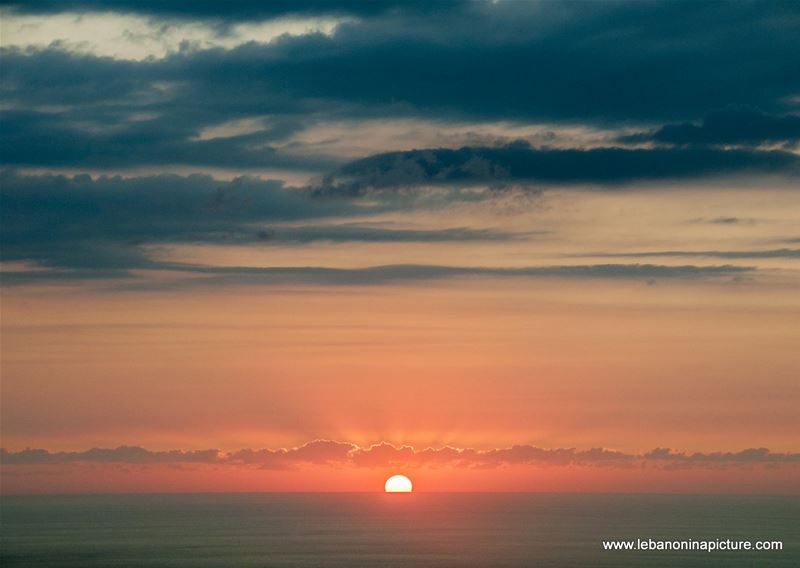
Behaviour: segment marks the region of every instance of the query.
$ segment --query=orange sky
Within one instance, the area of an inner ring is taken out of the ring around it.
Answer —
[[[800,100],[794,78],[796,32],[779,11],[747,4],[717,8],[607,3],[584,5],[512,2],[453,2],[434,11],[402,6],[263,6],[229,14],[161,12],[157,3],[99,11],[80,1],[71,7],[3,7],[3,113],[0,226],[1,489],[8,492],[372,490],[397,470],[408,471],[419,490],[800,492],[800,192]]]
[[[10,287],[3,293],[3,446],[11,451],[32,447],[56,451],[127,445],[159,450],[292,448],[320,438],[367,446],[381,442],[425,448],[446,446],[483,450],[527,444],[545,448],[608,448],[638,455],[660,446],[688,452],[731,452],[764,446],[775,452],[796,451],[800,329],[800,302],[793,277],[768,265],[757,279],[708,278],[643,280],[639,278],[475,277],[359,286],[330,284],[190,286],[183,290],[104,290],[102,284]],[[623,488],[625,478],[636,488],[647,480],[668,489],[670,476],[660,471],[633,479],[618,469],[551,474],[528,467],[516,472],[472,472],[454,487],[500,489],[541,487],[545,490]],[[256,472],[228,474],[223,470],[216,482],[210,472],[187,472],[187,486],[226,489],[242,474],[242,489],[334,488],[366,489],[377,472],[344,471],[320,476]],[[346,266],[371,265],[374,253],[337,250],[332,259]],[[48,488],[54,479],[44,474],[22,480],[7,478],[6,488]],[[560,243],[533,240],[524,248],[527,264],[537,255],[552,255]],[[642,198],[642,214],[663,215],[663,207],[637,195],[626,197],[628,204]],[[722,475],[719,483],[746,479],[759,477],[747,471]],[[157,487],[153,471],[129,487]],[[82,482],[65,473],[57,485],[77,489]],[[504,265],[519,252],[503,248],[494,262]],[[429,488],[440,489],[448,485],[434,470]],[[451,255],[471,255],[470,248],[453,243]],[[681,487],[697,472],[686,472],[674,486]],[[763,477],[759,489],[772,485],[772,477]]]
[[[765,446],[777,451],[793,450],[797,385],[797,296],[776,286],[766,295],[750,284],[590,281],[583,282],[474,280],[398,287],[288,290],[247,288],[177,293],[140,292],[89,294],[71,289],[13,292],[4,299],[4,445],[11,450],[31,446],[60,450],[139,445],[153,449],[190,448],[288,447],[322,437],[367,445],[378,442],[488,448],[528,442],[546,447],[608,447],[633,452],[664,446],[695,451],[726,451]]]

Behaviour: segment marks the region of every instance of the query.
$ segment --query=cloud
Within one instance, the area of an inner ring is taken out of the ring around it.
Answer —
[[[303,244],[321,241],[340,242],[449,242],[472,241],[503,241],[542,233],[536,232],[528,232],[515,234],[486,229],[472,229],[464,227],[436,230],[379,228],[355,223],[351,224],[325,225],[305,225],[261,230],[255,235],[259,241],[268,243]]]
[[[621,253],[592,253],[580,254],[581,257],[626,258],[671,257],[701,257],[727,259],[760,259],[783,258],[800,258],[800,249],[793,249],[781,248],[783,249],[740,251],[719,251],[715,250],[695,251],[674,250],[666,251],[649,251]]]
[[[309,464],[322,465],[347,461],[349,454],[357,447],[352,444],[326,440],[316,440],[295,448],[274,450],[266,449],[255,450],[249,449],[243,449],[226,455],[226,462],[230,464],[237,464],[254,465],[266,469],[281,469],[302,464]]]
[[[319,174],[339,163],[337,156],[316,153],[294,136],[302,129],[330,121],[396,117],[467,121],[504,120],[519,123],[552,123],[615,126],[694,120],[717,108],[758,108],[772,116],[784,116],[771,126],[743,129],[755,136],[793,119],[785,117],[800,89],[800,42],[794,25],[800,9],[796,3],[750,3],[634,2],[594,3],[473,2],[426,8],[420,3],[238,3],[224,9],[215,3],[123,2],[113,8],[167,17],[257,18],[292,12],[335,12],[374,15],[340,24],[332,33],[310,33],[225,48],[204,49],[191,45],[158,59],[124,61],[73,52],[67,44],[55,43],[44,49],[3,48],[4,71],[0,87],[5,105],[0,148],[7,164],[47,167],[111,168],[179,165],[195,167],[272,168]],[[265,119],[260,130],[223,139],[203,140],[199,134],[218,125],[257,118]],[[17,3],[18,10],[48,13],[69,8],[93,10],[100,2]],[[688,160],[684,175],[702,169],[691,154],[673,154]],[[717,137],[703,125],[689,129],[689,137]],[[655,168],[670,156],[652,154]],[[753,157],[765,168],[772,157]],[[713,167],[723,158],[710,155]]]
[[[0,193],[3,205],[0,209],[0,241],[3,261],[33,261],[45,267],[79,270],[119,270],[160,267],[144,250],[142,246],[176,243],[248,244],[263,245],[280,242],[305,243],[321,240],[387,242],[420,241],[495,240],[513,237],[501,232],[460,228],[425,231],[350,225],[307,225],[273,228],[273,224],[362,215],[408,207],[402,199],[369,204],[343,199],[334,200],[312,199],[305,191],[286,187],[279,181],[241,177],[224,183],[204,175],[179,176],[173,175],[144,176],[132,178],[46,175],[25,177],[6,170],[0,174]]]
[[[546,463],[563,465],[604,463],[610,460],[621,462],[633,460],[637,457],[620,452],[599,448],[581,451],[571,448],[546,449],[530,445],[517,445],[507,448],[484,450],[477,450],[469,448],[455,448],[447,446],[440,448],[428,448],[417,450],[410,446],[396,446],[384,442],[365,448],[359,448],[350,453],[350,459],[356,466],[373,467],[415,467],[453,465],[463,467],[497,467]]]
[[[116,0],[110,4],[107,0],[3,0],[0,4],[18,13],[39,14],[102,12],[132,13],[180,19],[203,19],[236,21],[282,17],[293,15],[344,14],[363,17],[399,10],[424,13],[457,7],[466,3],[461,0],[439,0],[433,3],[421,1],[373,0],[366,2],[358,0],[338,0],[334,2],[323,0],[273,0],[266,2],[259,0],[229,0],[223,6],[217,3],[193,0]]]
[[[16,452],[10,452],[4,449],[0,449],[0,463],[7,465],[18,465],[62,464],[79,462],[147,464],[154,463],[215,463],[222,459],[218,450],[185,451],[181,450],[161,451],[152,451],[136,446],[120,446],[112,449],[94,448],[80,452],[51,452],[40,449],[27,449]]]
[[[416,460],[418,457],[412,446],[397,446],[383,442],[366,448],[358,448],[352,453],[351,458],[354,464],[360,466],[372,467],[399,466],[405,465]]]
[[[608,465],[621,467],[648,464],[658,467],[671,468],[678,464],[688,467],[791,464],[800,465],[800,453],[776,453],[764,448],[751,448],[737,452],[685,453],[666,448],[657,448],[642,454],[632,454],[605,448],[594,448],[583,450],[572,448],[543,448],[525,444],[502,448],[484,450],[449,447],[416,449],[410,445],[398,446],[385,442],[363,447],[351,443],[328,440],[316,440],[294,448],[266,449],[244,449],[227,453],[216,450],[188,451],[150,451],[140,447],[123,446],[113,449],[94,448],[83,452],[51,452],[41,449],[27,449],[15,452],[0,448],[0,464],[5,465],[50,465],[84,463],[114,463],[137,464],[168,463],[201,463],[276,469],[291,468],[303,465],[330,465],[374,468],[393,467],[415,468],[448,466],[490,468],[544,464],[589,466]]]
[[[783,144],[794,147],[800,140],[800,116],[792,114],[784,115],[771,115],[752,108],[742,107],[734,107],[710,113],[698,124],[687,122],[665,125],[653,131],[625,136],[619,139],[625,142],[652,142],[675,145],[733,145],[756,146],[766,144]]]
[[[404,229],[371,225],[343,224],[276,226],[272,224],[385,212],[426,203],[424,199],[408,200],[401,199],[367,203],[354,201],[313,199],[308,193],[296,188],[285,187],[281,181],[242,177],[229,181],[219,181],[205,175],[160,175],[128,178],[48,175],[26,177],[7,171],[0,173],[0,182],[4,207],[0,211],[2,243],[8,248],[5,252],[14,260],[14,247],[47,241],[49,247],[69,240],[73,244],[100,240],[121,244],[179,242],[247,243],[335,241],[428,241],[493,240],[513,238],[511,234],[489,230],[462,228],[435,230]]]
[[[755,219],[749,218],[744,218],[728,216],[721,216],[706,221],[713,224],[729,225],[736,224],[751,224],[755,222]],[[702,219],[697,221],[703,221]]]
[[[680,452],[667,448],[657,448],[646,453],[641,457],[650,460],[674,461],[688,463],[750,463],[770,463],[781,462],[800,463],[800,453],[774,453],[764,447],[744,449],[738,452],[714,452],[708,453],[698,452],[694,453]]]
[[[219,182],[207,176],[148,176],[130,179],[102,177],[94,180],[87,176],[21,176],[4,171],[0,176],[3,206],[0,210],[0,240],[3,246],[2,257],[4,261],[28,260],[52,267],[116,269],[147,267],[152,264],[139,245],[144,243],[225,241],[226,237],[238,237],[247,232],[256,240],[258,228],[248,227],[248,223],[303,219],[346,213],[347,205],[342,201],[311,204],[301,193],[285,189],[281,182],[242,178],[227,182]]]
[[[26,176],[6,171],[0,173],[0,194],[3,206],[0,210],[0,258],[6,262],[28,261],[55,271],[27,274],[30,279],[61,279],[126,277],[132,269],[167,269],[188,272],[202,272],[201,267],[155,261],[146,247],[182,243],[262,246],[307,244],[320,241],[337,242],[468,242],[509,240],[523,236],[496,230],[460,227],[430,230],[397,228],[390,224],[321,223],[325,219],[338,219],[420,207],[439,207],[453,197],[391,197],[366,203],[356,199],[315,199],[302,189],[285,187],[281,181],[241,177],[228,182],[219,181],[205,175],[160,175],[129,178],[49,175]],[[26,274],[5,273],[4,282],[26,279]]]
[[[71,2],[4,2],[7,13],[35,13],[39,19],[67,11],[144,14],[158,24],[170,20],[214,22],[222,35],[229,24],[295,15],[333,14],[348,16],[331,33],[301,33],[228,47],[185,46],[162,57],[133,61],[87,54],[57,40],[44,48],[2,48],[0,150],[5,164],[38,170],[175,170],[279,171],[324,180],[304,190],[244,176],[225,183],[201,176],[144,176],[127,179],[2,174],[3,207],[0,213],[3,261],[33,263],[47,270],[5,272],[4,281],[130,278],[135,270],[171,270],[200,276],[195,282],[315,282],[372,283],[478,274],[492,276],[638,277],[650,273],[672,278],[729,273],[746,268],[612,265],[481,269],[467,267],[377,266],[352,271],[313,267],[211,267],[155,261],[152,246],[189,243],[263,246],[320,242],[445,242],[513,239],[518,235],[467,226],[435,230],[353,225],[346,218],[429,206],[418,194],[359,197],[371,190],[438,185],[451,191],[438,205],[466,197],[472,186],[575,184],[612,187],[640,180],[671,180],[734,174],[797,176],[799,157],[791,152],[685,144],[653,148],[592,147],[535,148],[523,142],[496,146],[483,142],[457,149],[436,148],[377,154],[346,164],[334,141],[312,142],[302,136],[318,126],[395,119],[450,125],[506,124],[516,133],[537,124],[604,132],[608,143],[633,124],[683,124],[720,107],[729,111],[692,128],[727,133],[720,123],[749,120],[750,138],[793,128],[791,111],[800,83],[793,69],[800,65],[800,43],[791,23],[799,12],[795,3],[712,5],[668,2],[595,4],[494,2],[408,3],[238,2],[224,8],[214,3],[126,1],[111,4],[80,0]]]
[[[732,275],[753,270],[747,267],[719,266],[664,266],[645,264],[612,264],[512,267],[425,265],[388,265],[360,268],[240,266],[215,266],[159,260],[153,256],[152,246],[185,243],[261,246],[317,242],[439,242],[511,240],[521,235],[486,229],[455,228],[427,230],[352,224],[319,224],[320,220],[442,205],[463,197],[456,193],[428,198],[391,195],[365,202],[358,198],[319,198],[296,188],[286,188],[281,182],[242,177],[225,183],[203,175],[182,176],[164,175],[131,178],[47,175],[24,177],[8,171],[0,174],[3,206],[0,210],[0,240],[3,262],[34,262],[33,269],[3,271],[3,284],[99,279],[126,279],[126,286],[149,286],[145,281],[136,283],[132,271],[168,271],[185,277],[158,282],[161,287],[241,284],[376,285],[389,283],[474,276],[498,277],[631,278],[698,278]]]
[[[147,261],[137,267],[178,273],[176,278],[153,281],[137,279],[129,271],[121,269],[84,268],[49,270],[20,270],[3,272],[2,278],[5,285],[100,279],[123,279],[111,287],[117,290],[180,290],[195,287],[238,285],[317,286],[371,286],[468,277],[511,278],[622,279],[636,279],[651,282],[657,279],[697,279],[741,276],[756,271],[753,267],[725,265],[699,266],[691,265],[675,266],[644,264],[614,264],[538,266],[514,268],[429,265],[388,265],[359,268],[223,266],[212,266],[182,263]]]
[[[324,178],[317,191],[322,194],[358,195],[371,189],[440,184],[474,184],[523,182],[551,184],[581,183],[586,184],[618,184],[641,180],[658,180],[739,173],[785,174],[794,176],[800,173],[800,157],[787,152],[773,151],[729,151],[709,149],[644,149],[598,148],[586,150],[538,149],[521,142],[499,147],[465,147],[458,149],[430,149],[380,154],[349,163]]]
[[[348,269],[317,267],[211,267],[174,264],[164,266],[171,269],[209,275],[210,280],[192,278],[191,283],[206,284],[220,283],[228,283],[232,280],[241,283],[290,283],[340,285],[374,285],[396,282],[476,276],[503,278],[513,277],[522,278],[540,277],[606,279],[697,278],[734,275],[751,272],[754,268],[725,265],[721,266],[669,266],[645,264],[614,264],[537,266],[514,268],[429,265],[390,265]]]
[[[300,156],[284,152],[271,143],[281,141],[300,127],[300,121],[275,121],[268,127],[244,134],[212,139],[199,139],[203,122],[199,117],[184,115],[176,109],[166,113],[143,111],[138,115],[121,110],[87,112],[86,110],[60,113],[10,110],[3,112],[0,127],[0,147],[5,165],[100,168],[128,168],[136,166],[193,166],[199,168],[267,168],[308,171],[323,171],[337,164],[338,160],[307,154]],[[164,120],[165,115],[170,117],[169,121]]]

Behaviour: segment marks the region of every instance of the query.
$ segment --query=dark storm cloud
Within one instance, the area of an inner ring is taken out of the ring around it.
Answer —
[[[211,266],[155,260],[148,246],[190,243],[263,246],[321,241],[340,242],[439,242],[507,240],[532,234],[519,235],[483,229],[458,228],[437,230],[402,229],[350,224],[308,224],[308,220],[369,214],[419,206],[421,201],[392,196],[366,204],[357,199],[326,199],[310,197],[307,191],[284,187],[282,182],[243,178],[224,183],[202,175],[183,176],[164,175],[133,178],[48,175],[22,176],[6,171],[0,175],[0,242],[3,261],[33,262],[43,269],[5,271],[2,278],[5,285],[42,281],[132,278],[131,270],[144,269],[182,273],[193,278],[158,284],[164,286],[247,284],[364,285],[473,276],[500,277],[637,278],[689,278],[731,275],[752,270],[748,267],[629,265],[616,264],[524,267],[518,268],[417,265],[393,265],[362,268]],[[294,224],[272,228],[270,224],[287,222]]]
[[[521,142],[502,147],[465,147],[458,149],[430,149],[380,154],[346,164],[323,179],[318,191],[324,193],[355,195],[371,189],[432,184],[518,182],[605,184],[618,184],[641,180],[661,180],[751,172],[755,173],[800,175],[800,157],[787,152],[729,151],[699,148],[667,148],[645,149],[601,148],[587,150],[537,149]]]
[[[249,169],[258,168],[275,168],[289,170],[322,171],[330,168],[338,162],[323,156],[286,154],[269,144],[283,139],[298,126],[290,126],[288,120],[258,132],[203,140],[197,138],[200,123],[176,110],[167,112],[168,120],[160,112],[143,119],[136,118],[136,114],[124,111],[88,113],[84,111],[59,113],[7,111],[0,113],[0,150],[4,163],[17,165],[86,168],[125,168],[144,165],[154,166],[187,165],[199,168],[212,167]]]
[[[163,268],[165,264],[152,261],[141,246],[181,243],[236,245],[306,244],[319,241],[340,242],[439,242],[510,240],[522,236],[488,229],[453,228],[438,230],[405,229],[372,225],[342,224],[311,224],[307,222],[328,217],[346,217],[407,208],[425,202],[391,198],[367,205],[356,200],[311,198],[306,190],[284,187],[282,182],[241,177],[229,182],[222,182],[205,175],[180,176],[164,175],[129,178],[49,175],[25,176],[7,171],[0,173],[0,240],[3,261],[34,261],[46,267],[68,269],[48,276],[43,273],[32,276],[67,279],[86,277],[104,278],[127,275],[127,270],[139,268]],[[304,222],[290,226],[272,226],[287,222]],[[6,274],[5,280],[10,283],[16,276]]]
[[[243,449],[227,454],[214,449],[198,451],[150,451],[140,447],[123,446],[112,449],[95,448],[81,452],[51,452],[41,449],[27,449],[15,452],[0,448],[0,462],[4,465],[48,465],[86,463],[113,463],[136,464],[171,463],[204,463],[279,469],[295,467],[304,464],[368,467],[427,467],[448,466],[491,468],[518,465],[534,465],[538,464],[629,467],[633,465],[648,465],[672,469],[676,465],[684,467],[707,467],[761,465],[800,465],[800,453],[775,453],[766,448],[751,448],[735,452],[689,453],[659,447],[644,454],[633,454],[602,448],[579,450],[572,448],[543,448],[531,445],[515,445],[511,447],[485,450],[448,447],[417,449],[410,446],[397,446],[384,442],[370,446],[360,447],[354,444],[327,440],[316,440],[295,448],[267,449]]]
[[[0,210],[0,238],[3,261],[32,260],[47,266],[81,269],[137,268],[151,265],[138,246],[147,243],[224,241],[247,230],[247,224],[262,221],[304,219],[347,212],[344,202],[328,201],[312,208],[301,193],[283,188],[281,182],[241,178],[228,182],[219,182],[207,176],[196,175],[190,176],[163,175],[128,179],[120,178],[100,178],[93,180],[88,176],[20,176],[10,172],[0,174],[0,189],[3,206]],[[256,240],[257,228],[251,228],[252,239]]]
[[[332,15],[372,16],[393,11],[400,11],[428,13],[457,7],[466,3],[462,0],[439,0],[435,2],[407,0],[295,0],[227,0],[223,3],[216,0],[20,0],[0,0],[0,6],[9,8],[18,13],[39,14],[102,12],[131,13],[181,19],[202,19],[238,21],[289,16]]]
[[[258,60],[226,68],[214,61],[223,54],[214,51],[193,57],[177,56],[164,61],[131,62],[69,53],[55,47],[39,51],[2,50],[5,71],[0,79],[0,89],[7,108],[0,112],[0,150],[5,165],[99,168],[126,168],[151,165],[259,169],[272,168],[306,171],[325,171],[338,161],[308,152],[282,152],[279,146],[310,122],[321,103],[288,96],[267,79],[268,70],[257,71]],[[208,139],[201,137],[205,128],[253,117],[267,119],[268,123],[252,132]],[[335,104],[327,109],[333,114]]]
[[[342,158],[317,153],[295,136],[329,121],[405,117],[468,121],[499,120],[614,126],[696,120],[716,108],[761,108],[761,114],[734,113],[687,128],[692,137],[715,141],[733,129],[747,140],[788,140],[795,123],[787,115],[800,90],[800,36],[795,30],[800,11],[795,3],[735,3],[655,2],[575,3],[481,2],[437,4],[432,16],[421,4],[288,2],[227,4],[196,2],[122,2],[110,4],[89,1],[14,3],[13,11],[45,15],[63,10],[135,12],[158,17],[252,21],[288,14],[370,15],[340,24],[332,34],[285,35],[269,43],[250,42],[231,49],[186,46],[164,57],[130,61],[73,52],[62,42],[40,49],[2,48],[0,154],[10,166],[106,169],[169,167],[291,170],[318,175],[323,184],[301,191],[247,178],[221,183],[206,177],[154,176],[130,179],[3,176],[2,239],[4,261],[33,261],[53,271],[8,273],[3,281],[127,277],[133,269],[166,269],[199,274],[198,281],[381,282],[478,274],[489,276],[543,275],[637,277],[710,275],[735,270],[730,267],[668,267],[613,265],[489,269],[391,266],[344,271],[313,267],[228,270],[155,262],[144,246],[191,242],[223,244],[489,240],[514,238],[504,233],[463,228],[435,231],[320,224],[317,220],[420,206],[416,201],[387,203],[404,196],[371,196],[379,203],[370,207],[356,199],[368,189],[423,185],[459,185],[598,184],[609,186],[640,180],[666,180],[737,173],[797,175],[799,158],[790,152],[711,148],[705,143],[669,142],[676,147],[568,149],[533,148],[525,144],[383,153],[342,165]],[[235,121],[250,121],[257,126],[238,131]],[[744,120],[743,128],[718,126]],[[667,126],[649,134],[664,137]],[[291,221],[302,226],[272,226]]]
[[[418,112],[479,117],[579,121],[653,120],[702,116],[711,109],[742,103],[770,110],[782,108],[786,99],[800,92],[797,18],[800,8],[793,3],[698,3],[694,2],[560,3],[499,2],[474,4],[449,18],[421,21],[395,18],[341,26],[333,38],[308,37],[285,43],[281,48],[294,55],[290,63],[282,60],[275,69],[287,82],[287,88],[298,95],[356,101],[360,104],[410,106]]]
[[[126,287],[176,287],[239,284],[369,285],[465,277],[522,278],[526,277],[655,279],[729,276],[752,271],[750,267],[718,266],[666,266],[647,264],[617,264],[498,267],[416,265],[390,265],[361,268],[214,266],[155,260],[152,247],[184,243],[262,246],[319,242],[419,242],[500,241],[533,236],[535,232],[516,234],[484,229],[457,228],[434,230],[407,229],[349,223],[322,224],[309,221],[426,207],[425,201],[393,195],[364,204],[360,199],[310,197],[308,191],[284,187],[281,182],[242,178],[224,183],[202,175],[184,176],[164,175],[135,178],[46,175],[23,176],[8,171],[0,174],[0,242],[3,261],[34,262],[39,268],[4,271],[2,278],[4,285],[58,281],[126,279]],[[158,270],[181,274],[187,278],[151,283],[134,279],[133,270]],[[430,206],[442,206],[437,197]]]
[[[651,132],[643,133],[622,137],[621,142],[653,142],[677,145],[756,145],[781,143],[790,146],[795,146],[800,140],[800,115],[770,115],[751,108],[729,108],[708,114],[701,123],[684,122],[677,124],[667,124]]]
[[[113,167],[158,164],[210,165],[245,168],[270,167],[318,171],[330,165],[324,156],[309,155],[299,143],[287,154],[278,143],[291,143],[291,133],[325,120],[399,116],[433,117],[440,119],[589,123],[610,126],[629,123],[697,120],[713,109],[743,105],[782,115],[800,91],[800,38],[797,29],[800,6],[791,2],[749,3],[645,2],[581,3],[480,2],[450,7],[432,16],[406,5],[330,4],[345,12],[374,11],[376,16],[339,25],[333,35],[313,34],[282,38],[267,44],[251,42],[229,50],[187,48],[161,59],[127,61],[70,53],[60,44],[41,50],[3,49],[2,95],[6,105],[2,150],[6,164]],[[202,128],[255,116],[271,118],[263,131],[223,140],[197,140]],[[200,15],[221,10],[219,3],[123,3],[119,10],[137,5],[146,13]],[[656,131],[655,137],[719,139],[720,134],[701,127]],[[242,14],[274,14],[295,4],[237,4]],[[781,123],[747,128],[748,138],[788,127]],[[23,10],[43,10],[63,3],[25,3]],[[296,10],[315,9],[323,4],[299,3]]]

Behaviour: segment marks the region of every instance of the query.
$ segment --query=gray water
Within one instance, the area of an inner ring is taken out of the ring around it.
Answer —
[[[362,493],[358,494],[224,494],[9,496],[0,497],[0,566],[7,567],[191,567],[224,568],[249,567],[464,567],[703,566],[800,566],[800,498],[772,496],[721,496],[538,494],[431,494],[391,495]],[[783,552],[626,551],[603,551],[603,539],[688,539],[783,540]]]

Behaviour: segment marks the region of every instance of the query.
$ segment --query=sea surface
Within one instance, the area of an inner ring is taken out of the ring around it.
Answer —
[[[723,566],[727,567],[800,566],[800,497],[687,495],[420,493],[403,495],[371,494],[155,494],[44,496],[3,496],[0,500],[0,565],[4,567],[162,567],[181,568],[292,567],[576,567]],[[604,551],[601,543],[606,539],[682,539],[782,540],[784,550],[772,552],[636,551]]]

